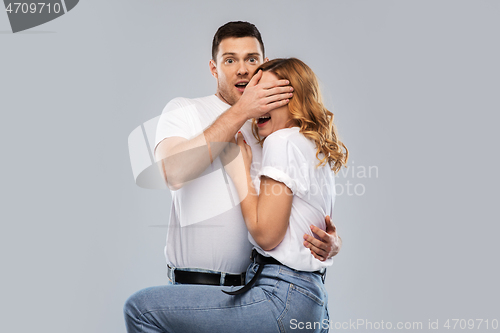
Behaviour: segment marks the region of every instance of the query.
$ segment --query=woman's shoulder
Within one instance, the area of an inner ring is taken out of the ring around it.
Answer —
[[[274,145],[280,143],[290,143],[294,145],[300,144],[309,141],[300,131],[300,127],[293,127],[287,128],[280,129],[274,132],[267,136],[264,142],[264,145],[268,144],[268,145],[272,144]]]
[[[282,140],[286,139],[291,136],[296,135],[294,134],[299,133],[299,127],[291,127],[289,128],[285,128],[277,130],[273,132],[267,136],[265,141],[269,140],[270,138],[270,141],[278,140]]]
[[[312,149],[315,151],[315,144],[313,141],[302,134],[299,127],[292,127],[278,130],[272,133],[265,139],[264,144],[265,146],[267,141],[268,145],[285,144],[285,142],[288,146],[292,146],[302,151],[308,151]]]
[[[314,142],[303,135],[300,131],[300,127],[292,127],[278,130],[272,133],[264,140],[263,153],[266,155],[272,154],[277,155],[276,158],[280,158],[282,154],[301,156],[300,160],[309,160],[313,155],[315,159],[316,148]]]

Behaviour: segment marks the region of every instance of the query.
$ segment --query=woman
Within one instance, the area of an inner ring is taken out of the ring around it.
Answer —
[[[313,72],[300,59],[274,59],[262,65],[263,73],[260,82],[278,78],[289,80],[294,89],[294,95],[287,106],[273,110],[254,122],[254,134],[263,147],[263,159],[256,178],[252,181],[250,174],[252,156],[250,147],[244,142],[241,133],[237,136],[238,146],[229,144],[220,156],[240,195],[242,212],[250,234],[250,240],[255,246],[252,256],[254,261],[248,268],[246,274],[246,285],[240,289],[225,290],[229,287],[202,285],[190,285],[162,286],[143,289],[129,298],[125,310],[128,332],[295,332],[328,332],[327,296],[324,284],[324,268],[332,263],[332,259],[321,261],[317,259],[302,245],[304,232],[313,235],[309,228],[310,222],[325,230],[324,215],[332,216],[335,193],[334,172],[347,162],[348,152],[344,145],[338,140],[332,114],[322,104],[317,80]],[[198,299],[195,303],[185,301]]]
[[[322,279],[324,269],[332,263],[332,259],[325,261],[318,260],[302,245],[304,232],[313,235],[309,228],[310,222],[325,230],[324,215],[332,215],[335,195],[334,173],[347,163],[348,150],[338,138],[332,113],[323,106],[316,76],[308,66],[297,58],[271,60],[260,67],[263,72],[260,83],[286,78],[294,88],[294,95],[289,104],[271,111],[253,122],[254,135],[263,147],[263,157],[257,179],[252,180],[250,171],[252,156],[250,146],[244,142],[242,134],[238,134],[238,145],[241,151],[244,168],[237,160],[226,164],[226,169],[236,186],[241,202],[241,208],[250,236],[251,243],[255,245],[253,256],[254,262],[246,273],[253,279],[239,291],[226,293],[233,295],[245,293],[253,286],[266,289],[270,296],[274,293],[273,288],[266,288],[274,283],[274,289],[282,289],[291,291],[284,300],[295,313],[306,313],[307,321],[321,323],[327,316],[327,298]],[[221,157],[228,163],[232,155],[228,146]],[[303,296],[309,297],[313,302],[304,302]]]

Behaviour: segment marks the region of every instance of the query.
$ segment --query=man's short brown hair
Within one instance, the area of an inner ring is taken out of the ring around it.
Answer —
[[[228,38],[234,38],[253,37],[257,39],[260,44],[262,52],[264,58],[264,45],[259,31],[256,26],[248,22],[238,21],[232,21],[234,22],[229,22],[218,28],[218,29],[214,36],[212,46],[212,58],[215,62],[219,47],[222,40]]]

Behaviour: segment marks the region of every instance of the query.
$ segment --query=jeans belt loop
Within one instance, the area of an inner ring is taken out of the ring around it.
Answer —
[[[168,264],[167,265],[168,278],[171,280],[172,284],[175,284],[175,267],[173,267]]]
[[[223,286],[224,286],[225,278],[226,274],[225,272],[221,272],[220,281],[220,285]]]

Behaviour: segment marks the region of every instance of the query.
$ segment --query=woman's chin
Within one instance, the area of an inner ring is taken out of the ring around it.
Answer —
[[[258,133],[258,135],[262,138],[264,138],[268,136],[270,134],[272,134],[267,130],[260,130],[259,128]]]

